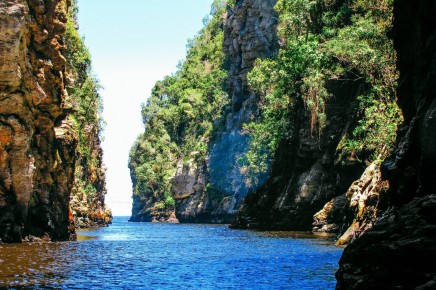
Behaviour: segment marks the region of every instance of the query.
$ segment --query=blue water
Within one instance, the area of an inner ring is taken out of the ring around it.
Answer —
[[[126,217],[116,217],[111,227],[78,233],[81,241],[60,243],[40,244],[0,245],[0,286],[24,286],[84,289],[96,288],[153,289],[318,289],[334,289],[335,283],[334,275],[342,249],[334,246],[331,239],[316,239],[309,235],[299,235],[288,233],[267,233],[233,230],[221,225],[184,225],[145,223],[128,223]]]

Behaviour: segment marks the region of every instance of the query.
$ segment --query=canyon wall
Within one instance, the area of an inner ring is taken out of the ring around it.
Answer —
[[[21,241],[22,237],[29,235],[41,236],[47,232],[53,240],[67,240],[70,234],[68,212],[69,195],[72,186],[73,176],[74,153],[76,141],[68,129],[69,125],[64,109],[66,95],[63,78],[66,59],[62,54],[63,46],[63,36],[67,19],[67,1],[50,1],[45,4],[41,1],[32,1],[15,0],[1,2],[0,7],[1,34],[0,103],[0,133],[1,139],[0,152],[0,183],[0,232],[2,241]]]
[[[76,228],[83,228],[107,225],[112,220],[111,211],[105,206],[106,182],[105,167],[103,163],[103,152],[101,146],[101,137],[103,133],[102,115],[103,103],[99,91],[101,87],[98,80],[93,74],[91,56],[82,38],[78,32],[79,25],[77,19],[78,7],[74,0],[69,10],[64,41],[67,48],[64,52],[66,62],[64,83],[68,96],[65,106],[77,144],[75,152],[74,181],[70,196],[70,207]]]
[[[204,222],[229,223],[233,221],[243,199],[252,188],[245,183],[245,179],[238,161],[246,152],[248,148],[248,136],[243,133],[242,125],[259,117],[258,98],[249,88],[247,82],[247,74],[253,67],[255,60],[270,57],[277,53],[278,46],[276,33],[277,23],[277,15],[274,10],[275,0],[262,1],[258,0],[238,1],[234,7],[229,7],[224,15],[224,40],[223,47],[226,58],[226,69],[228,73],[226,84],[227,91],[231,100],[230,104],[231,110],[225,117],[225,129],[209,144],[210,152],[206,162],[200,165],[195,165],[196,171],[191,167],[178,171],[173,180],[172,192],[176,199],[176,216],[182,222]]]
[[[73,111],[66,88],[66,59],[64,52],[70,48],[65,45],[64,37],[68,16],[68,11],[71,1],[61,0],[42,1],[30,0],[9,0],[0,2],[0,192],[0,239],[4,242],[19,242],[33,236],[54,240],[67,240],[74,237],[73,218],[69,210],[70,195],[75,179],[76,150],[78,142],[74,123],[70,116]]]
[[[278,144],[273,149],[271,171],[265,184],[251,192],[244,200],[232,227],[237,228],[271,230],[310,230],[344,234],[340,243],[347,243],[354,235],[370,228],[378,212],[379,196],[386,186],[380,179],[379,163],[392,148],[397,123],[402,119],[395,101],[395,55],[392,42],[387,36],[392,27],[392,5],[384,1],[373,5],[363,1],[337,1],[327,2],[295,2],[279,1],[276,7],[279,13],[279,32],[280,50],[277,56],[255,67],[256,73],[252,78],[253,85],[264,89],[257,94],[266,94],[264,108],[273,118],[264,113],[260,124],[274,132]],[[267,142],[272,142],[267,133],[253,133],[254,138],[263,138]],[[368,33],[376,28],[378,33]]]
[[[279,146],[269,179],[263,186],[246,197],[242,206],[232,227],[245,229],[282,230],[312,230],[313,215],[333,198],[346,192],[351,183],[361,175],[365,169],[365,164],[356,160],[351,160],[345,163],[336,161],[340,150],[340,141],[353,130],[358,118],[353,108],[356,98],[365,90],[365,86],[357,81],[342,82],[338,81],[332,81],[329,86],[329,93],[334,96],[326,105],[327,124],[320,139],[311,131],[310,113],[300,100],[296,106],[296,126],[294,130],[298,133],[291,142],[282,142]],[[341,224],[334,230],[340,230]]]
[[[396,0],[394,6],[394,42],[398,57],[397,65],[400,72],[398,91],[398,103],[403,112],[405,120],[399,129],[395,152],[382,165],[382,176],[389,181],[390,188],[387,194],[387,209],[371,229],[354,242],[347,246],[340,261],[340,268],[336,275],[338,280],[337,289],[432,289],[436,287],[436,215],[436,124],[435,120],[436,104],[436,23],[434,16],[436,5],[434,1],[424,0],[412,2],[403,0]]]
[[[376,160],[387,154],[394,139],[399,112],[394,102],[395,69],[392,42],[385,37],[391,26],[391,4],[381,3],[375,6],[361,1],[350,3],[346,1],[312,2],[301,5],[297,2],[244,0],[229,5],[224,9],[215,7],[215,25],[213,29],[207,25],[190,45],[187,59],[175,76],[157,83],[147,104],[143,109],[146,131],[132,148],[130,166],[133,185],[133,200],[132,221],[152,221],[233,223],[234,228],[293,230],[313,230],[344,234],[345,244],[357,233],[370,227],[377,213],[378,195],[370,190],[364,194],[368,182],[382,191],[385,187],[379,179],[380,172]],[[279,126],[268,124],[263,136],[276,134],[280,140],[265,159],[266,166],[252,178],[249,171],[260,164],[247,164],[248,154],[260,156],[270,140],[262,140],[254,149],[251,141],[256,132],[246,125],[263,124],[269,109],[272,115],[282,115]],[[204,122],[207,117],[196,111],[208,111],[208,105],[216,102],[208,97],[207,81],[191,81],[216,74],[216,65],[228,76],[219,84],[227,102],[210,119],[214,129],[200,128],[195,124]],[[211,50],[210,43],[215,43],[224,54],[219,61],[203,51]],[[361,25],[370,30],[375,23],[379,30],[376,34],[361,32]],[[262,64],[261,60],[266,60],[267,72],[262,76]],[[259,91],[252,84],[260,80],[263,89]],[[382,81],[374,81],[381,73],[387,75]],[[375,55],[367,57],[367,51],[376,51]],[[271,99],[277,103],[274,108]]]
[[[203,107],[197,110],[208,111],[206,103],[215,104],[207,95],[211,93],[200,84],[192,81],[192,74],[198,74],[195,78],[199,79],[211,77],[191,71],[197,66],[211,75],[220,72],[224,76],[218,85],[222,91],[221,102],[226,105],[216,105],[221,111],[210,117],[203,116],[195,122],[201,123],[210,118],[213,129],[205,133],[203,129],[196,129],[193,133],[190,128],[197,125],[186,117],[194,113],[185,109],[196,105],[191,99],[187,105],[184,96],[179,96],[174,92],[166,92],[148,103],[144,110],[152,110],[154,103],[162,103],[163,98],[170,99],[167,106],[174,106],[174,110],[182,111],[181,117],[168,121],[164,120],[168,114],[162,115],[161,121],[173,124],[165,126],[159,135],[169,134],[170,140],[163,140],[158,143],[171,143],[179,150],[168,150],[169,160],[162,161],[171,182],[161,181],[154,187],[150,181],[158,172],[158,163],[152,166],[153,174],[145,169],[145,164],[154,162],[146,160],[146,154],[153,156],[160,150],[156,142],[151,129],[140,137],[132,149],[130,160],[130,166],[133,185],[133,205],[131,221],[156,221],[218,223],[229,223],[233,220],[242,200],[252,188],[246,184],[238,161],[248,149],[248,136],[243,133],[243,124],[259,117],[258,98],[248,87],[247,76],[256,59],[270,57],[276,53],[278,48],[276,32],[277,16],[273,8],[277,1],[244,0],[232,5],[226,5],[226,1],[216,1],[218,7],[213,8],[212,19],[213,25],[208,24],[199,34],[188,52],[188,57],[177,76],[177,82],[193,83],[188,91],[183,84],[180,89],[185,95],[190,95],[194,92],[202,91]],[[159,91],[163,87],[170,91],[168,78],[155,86],[155,91]],[[187,138],[196,138],[197,148],[187,150]],[[215,44],[216,54],[221,56],[218,60],[205,51]],[[202,54],[201,60],[188,58],[196,53]],[[148,186],[141,186],[141,175],[147,175],[149,179],[142,182]],[[150,124],[158,122],[153,120],[154,115],[145,118]],[[164,111],[164,105],[160,104],[160,112]],[[174,132],[172,127],[178,127],[178,131]],[[207,43],[200,43],[207,38]],[[174,206],[170,201],[174,198]]]

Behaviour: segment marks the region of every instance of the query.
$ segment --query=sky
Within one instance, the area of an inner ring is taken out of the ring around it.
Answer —
[[[105,200],[115,216],[129,216],[131,212],[131,202],[132,188],[128,166],[128,157],[130,149],[137,137],[144,129],[141,116],[141,103],[145,102],[155,82],[176,71],[177,64],[185,57],[187,40],[193,37],[203,26],[203,18],[209,14],[212,0],[78,0],[79,12],[79,32],[85,39],[85,43],[89,49],[92,57],[93,71],[104,88],[101,92],[104,104],[103,116],[106,122],[103,146],[105,164],[107,168],[106,177],[108,193]]]

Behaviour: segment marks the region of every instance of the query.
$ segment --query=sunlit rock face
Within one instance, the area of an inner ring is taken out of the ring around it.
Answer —
[[[334,198],[330,201],[318,212],[314,216],[313,230],[322,232],[339,233],[340,235],[337,241],[337,245],[346,245],[366,233],[374,224],[378,218],[386,208],[387,192],[389,188],[389,182],[382,179],[379,163],[373,161],[365,170],[360,178],[352,183],[346,194]]]
[[[203,164],[190,163],[190,165],[181,166],[173,180],[173,187],[172,192],[176,202],[176,216],[182,222],[211,222],[228,223],[232,222],[243,198],[254,188],[245,182],[244,176],[238,163],[239,158],[248,150],[248,137],[242,133],[242,125],[253,120],[258,117],[258,99],[249,89],[247,83],[247,74],[252,68],[255,60],[272,56],[278,49],[276,32],[277,24],[277,16],[273,8],[277,0],[246,0],[240,1],[223,16],[225,37],[223,46],[228,59],[228,89],[231,100],[231,111],[226,117],[224,129],[210,145],[211,150],[208,160]],[[267,175],[259,177],[259,186],[266,180]]]
[[[68,4],[66,0],[37,1],[33,0],[7,0],[0,2],[0,216],[0,237],[3,242],[20,242],[26,235],[42,236],[46,234],[53,240],[66,240],[70,236],[68,210],[69,194],[72,184],[75,140],[65,128],[66,124],[64,106],[65,93],[63,79],[65,60],[62,54],[63,47],[62,36],[65,31]]]
[[[436,283],[436,127],[436,21],[434,16],[436,12],[436,2],[429,0],[410,1],[404,0],[394,1],[394,41],[398,56],[397,62],[400,73],[398,92],[398,102],[403,112],[405,120],[398,132],[396,151],[382,165],[383,177],[389,181],[390,189],[388,193],[388,209],[370,230],[346,248],[340,261],[340,268],[336,275],[338,280],[337,289],[435,289]]]

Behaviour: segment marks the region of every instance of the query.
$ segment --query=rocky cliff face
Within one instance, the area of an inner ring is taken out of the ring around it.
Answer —
[[[337,241],[337,245],[346,245],[352,242],[358,238],[371,228],[386,208],[387,196],[387,192],[389,189],[389,183],[381,177],[380,166],[377,162],[373,162],[370,166],[367,167],[361,177],[353,183],[345,194],[334,198],[330,201],[318,212],[314,216],[313,230],[316,231],[341,234]]]
[[[286,110],[292,115],[285,120],[264,122],[265,127],[274,130],[274,124],[280,124],[277,134],[291,137],[282,137],[273,157],[272,171],[266,183],[246,197],[232,227],[239,228],[289,230],[313,230],[344,234],[339,243],[346,243],[369,229],[380,212],[379,208],[386,199],[380,198],[389,186],[381,180],[379,164],[391,149],[395,138],[396,125],[402,119],[395,103],[395,55],[392,42],[387,36],[392,27],[392,5],[387,2],[378,2],[374,5],[364,1],[332,1],[327,3],[304,1],[299,3],[280,1],[277,6],[280,16],[279,30],[281,45],[278,56],[256,67],[253,85],[259,80],[261,89],[266,85],[273,88],[267,96],[277,102],[291,95],[291,105],[284,109],[277,105],[269,108],[273,112]],[[316,62],[316,57],[305,63],[299,61],[312,54],[303,48],[311,38],[315,43],[316,56],[320,58],[326,57],[320,66],[312,67],[306,63]],[[375,52],[374,57],[380,59],[372,65],[369,58],[359,58],[369,51]],[[333,20],[330,15],[342,15],[342,20]],[[274,78],[275,83],[265,82],[264,78]],[[309,75],[314,71],[324,79]],[[307,21],[306,28],[302,27],[301,21]],[[379,33],[369,33],[376,27]],[[316,120],[320,121],[317,131]],[[302,67],[301,72],[294,67]]]
[[[337,289],[433,289],[436,285],[436,267],[434,262],[436,258],[436,217],[436,177],[436,124],[435,120],[436,104],[436,88],[435,84],[436,74],[436,22],[433,16],[436,11],[435,1],[423,0],[414,2],[399,0],[395,2],[394,42],[398,55],[398,67],[400,74],[398,93],[398,102],[406,119],[399,129],[395,154],[388,158],[382,165],[383,176],[389,181],[390,189],[387,195],[389,199],[384,214],[376,221],[375,226],[346,248],[340,262],[340,268],[336,275],[338,280]]]
[[[69,117],[70,109],[67,92],[65,88],[65,71],[66,59],[63,53],[68,48],[63,41],[68,17],[67,12],[71,2],[64,0],[42,1],[8,0],[0,2],[0,181],[0,237],[2,242],[19,242],[27,236],[44,236],[53,240],[67,240],[74,235],[74,227],[69,211],[70,193],[73,187],[76,157],[75,152],[78,142],[73,123]]]
[[[99,88],[98,80],[91,74],[91,58],[82,38],[78,33],[77,12],[77,6],[74,0],[69,11],[64,40],[67,48],[64,54],[66,58],[65,85],[68,95],[65,108],[68,112],[68,118],[72,124],[72,130],[77,141],[77,148],[75,152],[74,181],[70,197],[70,206],[75,226],[79,228],[92,227],[106,225],[111,222],[112,218],[110,210],[106,208],[105,201],[106,188],[105,169],[103,162],[103,153],[100,138],[102,131],[101,121],[102,99],[98,92]]]
[[[247,74],[252,68],[256,59],[272,56],[277,50],[276,26],[277,22],[276,14],[273,8],[277,0],[260,1],[256,0],[244,0],[231,6],[225,1],[214,1],[210,21],[193,41],[186,60],[174,77],[169,77],[157,83],[147,104],[142,110],[148,132],[141,135],[132,149],[129,163],[133,184],[133,205],[131,221],[156,221],[218,223],[231,223],[243,198],[251,188],[245,182],[238,160],[247,151],[248,139],[243,133],[243,124],[259,117],[258,98],[248,89]],[[214,110],[212,114],[208,115],[208,110]],[[177,93],[173,87],[178,87]],[[154,160],[160,160],[159,164]]]
[[[226,116],[225,128],[210,145],[211,151],[205,163],[199,164],[192,163],[186,168],[180,168],[173,180],[172,192],[176,201],[176,217],[183,222],[208,222],[229,223],[233,220],[242,200],[252,188],[246,185],[238,160],[248,149],[248,137],[242,133],[242,125],[258,117],[258,97],[249,90],[247,82],[247,74],[251,70],[256,59],[270,57],[277,52],[278,44],[276,33],[277,16],[273,8],[277,0],[262,1],[258,0],[238,1],[234,7],[229,7],[224,17],[224,39],[223,48],[227,58],[228,79],[227,84],[229,94],[231,98],[231,112]]]
[[[67,129],[69,125],[63,108],[66,96],[63,79],[65,59],[61,52],[64,48],[62,38],[64,33],[67,16],[67,1],[35,1],[14,0],[0,2],[0,21],[1,25],[0,40],[1,56],[0,77],[0,232],[2,241],[15,242],[28,234],[40,236],[47,232],[53,240],[64,240],[69,238],[68,204],[73,178],[74,153],[76,141]]]
[[[341,140],[352,131],[358,119],[353,108],[353,104],[358,96],[365,90],[365,86],[359,82],[351,82],[332,81],[329,86],[329,93],[334,96],[326,105],[327,126],[323,129],[323,133],[320,138],[311,131],[310,114],[301,102],[297,104],[297,114],[296,130],[298,134],[291,143],[282,143],[279,147],[275,162],[270,177],[264,186],[247,196],[232,227],[241,228],[288,230],[311,230],[313,221],[313,215],[329,201],[347,190],[348,186],[362,174],[365,168],[365,164],[356,160],[352,160],[344,164],[337,161]]]

